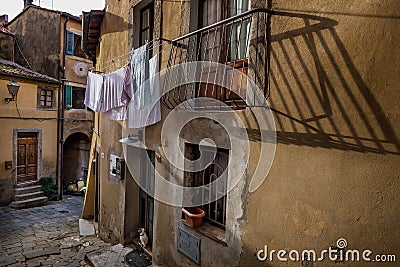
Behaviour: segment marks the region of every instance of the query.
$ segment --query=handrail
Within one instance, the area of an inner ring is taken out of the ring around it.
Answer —
[[[173,45],[179,41],[197,34],[202,32],[227,23],[235,20],[239,18],[245,17],[254,13],[258,13],[261,12],[266,13],[271,15],[271,12],[264,8],[256,8],[234,16],[215,23],[202,28],[194,31],[185,35],[179,37],[171,41]]]
[[[171,48],[168,60],[166,79],[164,85],[176,78],[177,73],[169,72],[169,68],[175,65],[200,60],[219,63],[232,67],[239,72],[235,74],[226,72],[217,75],[211,74],[210,69],[201,67],[201,74],[206,79],[199,83],[192,84],[190,88],[186,86],[177,86],[175,90],[163,96],[162,102],[167,108],[172,109],[180,104],[188,105],[193,108],[187,100],[199,97],[213,98],[223,102],[232,109],[242,109],[249,106],[258,105],[255,101],[255,93],[247,94],[247,79],[242,77],[248,75],[250,69],[255,84],[261,89],[264,96],[268,97],[270,88],[269,83],[269,66],[267,29],[268,20],[273,12],[263,8],[257,8],[225,19],[189,33],[170,41]],[[217,80],[230,82],[231,86],[225,87],[216,84]],[[223,109],[222,105],[201,107],[194,103],[195,108],[212,108]],[[262,73],[266,73],[265,79],[257,79],[260,75],[264,77]],[[214,31],[221,31],[221,34],[214,34]],[[253,59],[253,64],[249,66],[250,59]],[[261,50],[265,52],[259,54]]]

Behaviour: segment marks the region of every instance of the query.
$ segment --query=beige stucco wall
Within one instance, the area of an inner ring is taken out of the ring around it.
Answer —
[[[41,129],[42,133],[42,137],[41,160],[39,173],[43,176],[51,175],[55,178],[57,154],[57,109],[47,110],[42,110],[37,108],[37,102],[38,86],[44,86],[56,89],[54,93],[56,104],[58,93],[58,86],[44,83],[37,83],[32,81],[3,76],[0,76],[0,100],[0,120],[1,132],[0,145],[2,148],[0,152],[0,161],[2,165],[0,169],[1,191],[0,204],[9,204],[2,198],[9,196],[13,196],[13,185],[16,181],[15,173],[12,169],[6,170],[4,161],[13,161],[13,168],[15,168],[14,156],[13,152],[14,148],[14,136],[13,129],[30,128]],[[10,97],[7,90],[7,85],[12,79],[19,83],[20,87],[17,98],[18,107],[21,117],[30,119],[20,119],[16,109],[15,102],[5,103],[3,98]]]
[[[94,114],[93,112],[80,109],[72,109],[70,110],[64,110],[64,116],[66,119],[64,122],[64,130],[63,134],[64,140],[74,133],[83,133],[91,138],[93,126]],[[74,87],[85,88],[87,79],[87,71],[93,67],[92,61],[85,58],[69,55],[65,55],[65,78],[64,85],[70,85]],[[64,48],[65,44],[64,39],[64,25],[67,20],[66,29],[82,36],[82,24],[72,19],[68,19],[61,15],[60,26],[62,30],[60,36],[60,42],[61,46],[60,51],[60,59],[63,59]]]
[[[241,183],[228,197],[228,221],[226,236],[228,246],[224,246],[194,231],[202,239],[201,256],[202,266],[257,266],[255,254],[266,245],[271,249],[312,249],[319,251],[334,246],[339,238],[347,239],[349,249],[371,249],[374,253],[393,254],[400,250],[399,221],[399,128],[398,87],[400,83],[399,64],[399,4],[397,0],[382,1],[378,4],[370,1],[346,0],[331,2],[312,0],[307,2],[278,0],[271,3],[256,1],[253,6],[269,6],[278,12],[271,17],[270,29],[271,95],[269,99],[273,112],[277,130],[277,142],[276,153],[272,168],[261,187],[255,193],[247,193],[247,184]],[[124,181],[110,180],[108,162],[110,153],[122,155],[121,145],[116,141],[121,137],[121,125],[101,117],[101,153],[105,154],[101,162],[101,204],[100,237],[115,242],[122,239],[127,213]],[[153,264],[164,266],[186,266],[195,265],[176,249],[176,226],[182,225],[180,209],[155,202]],[[107,1],[107,13],[103,22],[98,69],[107,66],[106,61],[128,52],[126,31],[121,32],[128,23],[125,4],[115,1]],[[188,4],[165,2],[162,7],[162,36],[171,39],[188,31]],[[159,138],[162,122],[146,129],[146,145],[159,154],[161,145]],[[160,162],[156,162],[156,169],[171,181],[182,176],[171,168],[167,160],[161,157]],[[210,125],[181,134],[182,141],[195,141],[206,135],[215,136],[214,132],[206,130]],[[245,177],[247,183],[256,167],[259,145],[257,137],[250,140],[252,150],[251,161]],[[254,130],[255,124],[249,111],[239,113],[247,120],[247,129]],[[259,263],[260,266],[281,266],[285,263],[275,261]],[[180,26],[177,14],[181,14],[186,26]],[[330,266],[336,263],[324,262],[314,266]],[[299,262],[286,264],[300,267]],[[350,266],[366,266],[361,262]],[[119,65],[106,71],[115,70]],[[163,119],[167,111],[163,109]]]
[[[400,152],[397,121],[399,117],[398,102],[399,69],[398,40],[398,2],[394,1],[385,1],[378,5],[370,2],[352,1],[339,1],[327,4],[319,1],[290,1],[272,2],[272,9],[280,11],[271,18],[271,95],[269,102],[273,108],[278,138],[275,159],[270,173],[261,187],[254,193],[249,194],[243,184],[241,193],[230,192],[227,213],[233,220],[227,227],[226,236],[229,241],[225,247],[197,232],[191,231],[202,239],[201,253],[203,266],[257,266],[255,254],[266,245],[271,249],[323,250],[335,245],[340,237],[348,240],[348,249],[371,250],[376,254],[395,254],[399,249],[399,190],[399,169],[397,165]],[[181,224],[179,209],[157,203],[156,208],[155,246],[153,250],[153,263],[163,266],[186,266],[192,264],[186,257],[176,251],[176,227]],[[166,33],[175,32],[179,24],[170,24],[177,17],[167,8],[163,14],[162,30]],[[200,140],[204,134],[216,139],[215,132],[207,132],[207,126],[200,127],[182,135],[185,140]],[[247,171],[246,179],[250,179],[257,163],[258,146],[257,138],[249,141],[252,148],[252,161]],[[179,176],[164,161],[156,164],[156,169],[173,181]],[[146,137],[153,135],[147,145],[156,151],[161,144],[157,138],[157,126],[151,130],[146,130]],[[244,111],[248,129],[254,129],[250,114]],[[271,263],[262,262],[260,266],[280,266],[284,264],[275,260]],[[324,262],[314,266],[328,266],[336,263]],[[242,205],[243,210],[239,211],[233,208]],[[362,266],[366,263],[361,262],[351,265]],[[301,263],[297,262],[291,264],[298,267]],[[181,34],[188,31],[181,28]]]
[[[240,264],[244,266],[255,265],[254,253],[266,245],[270,249],[314,249],[318,251],[334,246],[339,238],[346,238],[349,249],[370,250],[375,254],[398,254],[400,246],[398,229],[400,225],[399,194],[399,105],[399,52],[399,2],[394,0],[377,2],[365,1],[279,1],[272,2],[272,9],[288,13],[278,13],[271,18],[271,96],[269,102],[274,109],[278,138],[276,154],[271,171],[262,186],[250,196],[247,206],[247,222],[243,226],[243,252]],[[314,266],[335,266],[334,262],[325,261]],[[284,266],[276,260],[267,266]],[[366,266],[365,261],[350,266]],[[397,266],[387,262],[384,266]],[[299,266],[300,262],[287,265]]]
[[[110,155],[113,154],[119,156],[123,155],[121,144],[118,141],[122,133],[122,128],[118,122],[111,121],[100,113],[100,124],[98,144],[100,148],[100,208],[99,229],[101,238],[110,242],[115,243],[123,242],[124,228],[125,191],[126,181],[113,178],[110,174],[109,165]],[[129,49],[128,48],[129,8],[129,1],[122,1],[112,0],[106,2],[106,11],[101,28],[101,38],[97,60],[96,69],[105,73],[109,73],[123,67],[127,62]],[[115,66],[110,60],[117,58]]]
[[[73,86],[81,87],[85,87],[87,76],[87,70],[93,67],[92,61],[88,59],[70,55],[65,55],[65,80],[70,81],[77,83]],[[73,32],[78,35],[82,36],[82,24],[72,19],[68,19],[66,26],[66,29]],[[61,31],[60,36],[60,58],[62,63],[65,43],[64,38],[64,25],[67,18],[61,15],[60,24]]]

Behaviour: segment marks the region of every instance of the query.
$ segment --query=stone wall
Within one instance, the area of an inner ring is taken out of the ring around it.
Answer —
[[[23,66],[29,67],[24,57],[28,60],[30,66],[37,72],[59,79],[60,77],[60,42],[61,41],[60,36],[61,29],[60,20],[60,14],[56,12],[49,12],[49,11],[34,7],[30,7],[10,22],[9,26],[10,30],[14,33],[19,46],[15,46],[15,62]],[[41,35],[41,39],[37,37]]]
[[[2,32],[0,32],[0,59],[11,61],[13,61],[14,55],[14,37],[13,35]]]

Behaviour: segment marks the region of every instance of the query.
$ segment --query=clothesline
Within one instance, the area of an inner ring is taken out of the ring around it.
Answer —
[[[126,54],[125,54],[115,58],[115,59],[107,61],[108,62],[112,62],[112,63],[97,70],[97,72],[106,72],[104,71],[114,66],[118,67],[122,67],[127,64],[128,64],[130,58],[130,54],[132,52],[130,52]],[[156,53],[153,53],[153,56],[157,55],[166,50],[168,48],[166,47],[165,47],[161,49]],[[152,47],[153,49],[157,47],[160,47],[161,45],[153,47]],[[163,63],[167,61],[165,60],[163,61],[160,62]],[[125,64],[118,65],[121,63],[121,62]],[[114,60],[117,59],[119,60]]]
[[[162,38],[157,38],[155,39],[154,39],[149,42],[146,43],[149,44],[149,50],[154,49],[161,46],[163,41],[169,43],[172,41]],[[109,66],[113,66],[115,62],[115,60],[129,56],[133,50],[132,48],[132,51],[127,52],[112,59],[108,60],[104,62],[101,63],[104,65],[107,63],[112,62],[114,63],[112,64],[102,68],[108,68]],[[156,42],[158,42],[158,45],[155,45]],[[122,60],[117,60],[120,62]],[[121,59],[123,60],[125,59]]]

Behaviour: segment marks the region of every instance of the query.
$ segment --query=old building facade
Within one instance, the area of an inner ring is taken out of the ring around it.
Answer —
[[[0,82],[1,102],[0,106],[1,144],[3,148],[0,154],[1,160],[4,164],[0,171],[0,205],[8,205],[14,198],[14,189],[17,185],[32,180],[36,180],[43,176],[56,176],[57,166],[57,138],[58,116],[57,108],[58,104],[58,94],[60,86],[59,81],[53,78],[30,70],[10,61],[0,60]],[[5,101],[6,98],[11,98],[6,86],[13,81],[17,83],[20,87],[14,101]]]
[[[398,161],[400,152],[398,118],[399,54],[394,52],[399,42],[399,3],[395,0],[382,1],[378,4],[355,1],[337,1],[329,3],[318,1],[183,1],[124,1],[109,0],[104,11],[91,11],[86,19],[93,19],[100,41],[95,40],[89,50],[96,56],[96,70],[109,73],[127,64],[128,52],[148,42],[162,43],[151,52],[160,55],[160,69],[166,74],[179,63],[188,63],[198,60],[219,63],[239,71],[249,78],[245,84],[232,75],[230,87],[208,85],[219,81],[218,70],[208,70],[206,80],[194,83],[194,87],[177,87],[161,99],[162,121],[140,130],[126,129],[124,122],[111,121],[100,113],[96,114],[96,136],[92,139],[91,160],[96,160],[89,172],[89,186],[83,213],[85,217],[93,216],[98,220],[100,237],[114,243],[129,243],[137,239],[137,226],[144,227],[149,235],[153,265],[160,266],[260,266],[302,265],[294,253],[289,260],[288,251],[314,250],[318,253],[331,247],[372,251],[371,259],[377,255],[394,255],[399,249],[399,172]],[[177,200],[179,192],[160,187],[162,179],[178,185],[205,186],[215,177],[222,176],[221,169],[228,178],[217,200],[197,205],[207,212],[201,228],[191,228],[183,218],[181,207],[186,206],[182,196],[182,206],[166,203],[165,199]],[[180,105],[195,96],[212,98],[225,105],[242,123],[236,125],[232,118],[214,116],[223,112],[210,102],[205,106],[206,112],[194,120],[187,120],[192,111]],[[202,171],[192,171],[182,157],[192,160],[201,158],[200,154],[208,155],[213,143],[217,148],[211,164]],[[110,174],[110,160],[113,155],[124,157],[128,165],[122,180]],[[252,80],[270,106],[259,106],[249,93]],[[260,261],[271,250],[285,250],[287,262],[280,261],[276,253]],[[129,133],[140,140],[130,145],[123,145],[118,141]],[[335,266],[336,262],[325,258],[322,263],[314,262],[315,266]],[[239,172],[240,179],[230,191],[226,189]],[[365,259],[351,262],[351,266],[365,266]],[[261,168],[264,172],[259,185],[255,179]],[[270,124],[265,128],[258,119],[260,115]],[[82,35],[97,34],[88,26]],[[189,243],[196,248],[189,251],[183,248]],[[137,181],[148,181],[139,188]],[[338,239],[345,239],[347,247],[340,243]],[[318,261],[310,256],[307,261]]]
[[[15,36],[14,58],[15,62],[59,80],[63,86],[59,96],[58,117],[60,118],[59,129],[54,132],[58,141],[58,163],[60,167],[57,174],[60,197],[63,186],[76,179],[85,176],[87,171],[90,143],[93,127],[94,113],[86,109],[83,103],[85,95],[86,81],[88,69],[92,67],[92,62],[81,49],[82,24],[80,18],[65,12],[47,9],[37,6],[25,1],[25,9],[8,23],[8,27]]]

